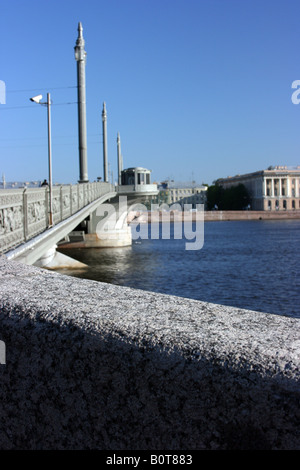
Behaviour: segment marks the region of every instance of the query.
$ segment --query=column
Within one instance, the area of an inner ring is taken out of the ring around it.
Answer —
[[[82,33],[83,29],[81,23],[78,24],[78,36],[75,48],[75,58],[77,62],[77,79],[78,101],[78,127],[79,149],[79,161],[80,171],[79,182],[81,183],[88,182],[87,157],[87,146],[86,123],[86,95],[85,76],[86,54],[84,47],[85,44]]]
[[[102,117],[103,137],[103,178],[104,182],[108,182],[108,174],[107,155],[107,124],[106,105],[104,101],[103,106]]]
[[[118,184],[121,185],[121,172],[123,168],[122,169],[122,164],[121,147],[120,136],[118,132],[117,137],[117,146],[118,164]]]
[[[291,182],[289,177],[287,177],[286,182],[286,187],[287,197],[291,197]]]
[[[278,182],[279,196],[280,198],[282,195],[282,189],[281,182],[281,178],[278,178]]]

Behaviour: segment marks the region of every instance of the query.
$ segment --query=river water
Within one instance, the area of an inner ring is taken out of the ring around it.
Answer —
[[[257,220],[253,221],[221,221],[204,223],[204,244],[201,250],[186,250],[186,239],[174,239],[171,225],[171,239],[146,239],[134,240],[131,247],[96,249],[66,249],[60,251],[87,264],[89,268],[82,270],[59,270],[64,274],[136,288],[190,298],[213,303],[234,306],[252,310],[300,318],[300,258],[299,254],[300,242],[300,220]]]

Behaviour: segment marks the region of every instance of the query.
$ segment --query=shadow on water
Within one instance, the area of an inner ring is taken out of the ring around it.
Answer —
[[[220,304],[300,318],[300,310],[298,299],[300,289],[299,264],[300,220],[285,220],[281,221],[241,221],[205,222],[204,245],[201,250],[186,251],[185,239],[175,240],[171,229],[171,239],[150,240],[150,226],[148,239],[134,240],[132,246],[120,248],[84,249],[59,249],[64,253],[87,264],[89,268],[82,270],[60,270],[61,273],[84,278],[205,301]]]

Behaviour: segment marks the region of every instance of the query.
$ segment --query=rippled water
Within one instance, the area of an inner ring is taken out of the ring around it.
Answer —
[[[299,294],[300,290],[299,248],[300,244],[300,220],[258,221],[234,221],[204,222],[204,247],[197,251],[185,251],[185,240],[164,239],[154,240],[136,240],[131,247],[111,249],[68,249],[63,252],[89,265],[86,270],[74,271],[60,270],[65,274],[153,291],[254,310],[300,318]]]

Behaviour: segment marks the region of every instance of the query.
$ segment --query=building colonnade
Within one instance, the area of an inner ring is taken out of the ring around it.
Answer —
[[[299,199],[300,193],[300,182],[299,178],[291,177],[280,177],[277,175],[273,177],[263,177],[263,186],[264,210],[287,210],[300,209],[300,203]]]

